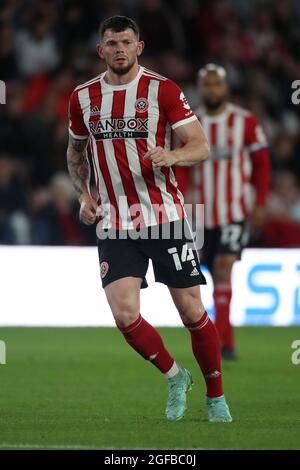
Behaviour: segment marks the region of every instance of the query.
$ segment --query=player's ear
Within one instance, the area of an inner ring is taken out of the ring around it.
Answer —
[[[144,49],[145,45],[144,41],[139,41],[137,47],[137,54],[139,57],[142,53]]]
[[[97,44],[96,46],[96,50],[98,54],[101,59],[104,59],[103,52],[103,46],[101,44]]]

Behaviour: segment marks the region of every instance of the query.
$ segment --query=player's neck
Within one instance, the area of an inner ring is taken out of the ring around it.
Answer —
[[[217,108],[212,110],[212,109],[205,108],[205,111],[208,116],[217,116],[223,114],[225,112],[228,105],[227,101],[220,106]]]
[[[105,74],[104,79],[106,83],[113,86],[124,85],[125,85],[133,81],[139,72],[140,65],[137,62],[128,72],[127,74],[121,75],[117,74],[112,71],[112,69],[108,68]]]

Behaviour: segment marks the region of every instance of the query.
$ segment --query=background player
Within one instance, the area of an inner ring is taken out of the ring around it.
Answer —
[[[224,359],[236,359],[233,328],[230,322],[230,304],[232,296],[231,277],[233,263],[239,259],[241,251],[248,241],[249,235],[249,225],[253,232],[261,226],[264,221],[264,207],[269,186],[270,176],[269,154],[264,133],[253,113],[229,102],[229,90],[225,69],[215,64],[208,64],[198,72],[199,88],[203,106],[196,111],[210,145],[210,155],[208,160],[193,168],[191,172],[177,170],[176,174],[183,192],[190,190],[189,197],[194,203],[204,203],[204,222],[205,226],[203,250],[200,261],[207,265],[212,275],[214,284],[215,324],[218,330],[222,346],[222,355]]]
[[[90,169],[86,154],[86,148],[89,141],[93,159],[96,183],[103,211],[101,225],[103,229],[113,227],[117,232],[169,223],[172,228],[183,219],[181,194],[177,190],[171,165],[192,166],[208,156],[208,145],[199,122],[189,106],[181,90],[172,82],[138,65],[137,57],[143,52],[144,44],[140,39],[137,24],[127,17],[113,17],[105,21],[100,28],[101,43],[97,46],[98,54],[106,62],[107,71],[75,89],[70,98],[70,136],[67,154],[69,171],[80,201],[80,217],[85,224],[94,224],[98,203],[91,196],[89,186]],[[199,286],[206,281],[197,265],[197,254],[195,250],[186,250],[185,239],[177,240],[171,237],[167,240],[104,239],[98,242],[102,282],[109,304],[117,325],[127,342],[142,356],[153,363],[168,378],[169,392],[166,413],[167,420],[176,421],[183,417],[186,407],[186,393],[192,383],[190,373],[176,363],[167,350],[158,332],[140,314],[140,288],[146,286],[145,277],[149,259],[152,259],[156,280],[167,285],[184,324],[190,330],[193,352],[206,381],[209,421],[230,422],[231,418],[222,389],[221,364],[218,335],[202,305]],[[183,143],[182,149],[170,151],[170,139],[171,127]],[[140,213],[137,223],[136,209]],[[156,213],[158,205],[162,214]]]

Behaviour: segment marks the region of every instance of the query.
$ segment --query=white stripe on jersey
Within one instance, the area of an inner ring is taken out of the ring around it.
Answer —
[[[165,148],[167,151],[171,150],[171,132],[172,134],[171,128],[169,124],[166,125],[165,142]]]
[[[179,127],[183,125],[189,124],[190,123],[198,119],[197,118],[196,116],[192,116],[190,117],[177,122],[171,126],[173,130],[174,130]]]
[[[119,212],[122,224],[122,229],[133,229],[134,227],[129,208],[120,173],[118,167],[116,159],[113,141],[108,139],[103,139],[103,143],[105,154],[105,156],[110,175],[114,192],[119,208]],[[103,93],[102,96],[100,115],[105,116],[106,120],[111,118],[113,102],[113,93]]]
[[[148,150],[152,149],[156,147],[156,138],[157,130],[159,119],[158,92],[159,87],[160,83],[158,80],[150,80],[149,86],[148,101],[152,104],[151,109],[156,118],[152,118],[149,124],[156,132],[149,132],[149,136],[147,140],[147,144]],[[154,179],[157,187],[161,189],[161,194],[166,213],[169,221],[174,221],[179,219],[176,207],[174,203],[172,195],[167,191],[166,184],[166,179],[160,168],[153,167]]]
[[[264,143],[255,143],[249,146],[249,150],[250,152],[254,152],[262,149],[267,147],[267,143],[266,142]]]
[[[124,140],[126,151],[129,167],[140,202],[145,223],[147,226],[156,224],[156,218],[149,194],[148,189],[142,174],[141,165],[137,149],[136,141],[133,137],[132,139],[126,138]],[[130,91],[130,93],[126,92],[124,110],[124,116],[130,116],[134,107],[137,95],[138,83]]]
[[[221,227],[226,223],[227,219],[226,208],[226,202],[227,194],[226,196],[227,180],[227,170],[228,160],[222,159],[218,162],[217,179],[217,200],[218,222]],[[227,145],[227,124],[226,120],[222,120],[217,126],[217,132],[216,139],[217,147],[225,149]]]
[[[252,187],[249,181],[251,180],[252,166],[251,159],[249,158],[249,154],[248,150],[246,150],[244,155],[243,164],[243,172],[247,180],[247,183],[244,183],[244,192],[246,207],[248,211],[250,211],[254,201],[254,195]]]
[[[231,172],[232,184],[232,212],[234,220],[243,220],[244,216],[242,210],[240,202],[240,198],[242,194],[241,168],[240,167],[240,153],[242,150],[242,140],[244,133],[244,117],[235,113],[234,117],[233,130],[233,151]]]
[[[78,98],[79,104],[81,108],[82,112],[86,109],[88,110],[87,114],[83,114],[86,127],[89,129],[90,106],[90,101],[89,90],[88,88],[85,88],[78,91]]]

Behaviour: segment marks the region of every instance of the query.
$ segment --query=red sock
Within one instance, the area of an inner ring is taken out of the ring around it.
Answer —
[[[213,295],[214,299],[215,311],[215,325],[218,331],[220,338],[222,346],[233,351],[234,347],[234,339],[233,328],[230,322],[230,305],[232,294],[231,283],[220,283],[215,286]]]
[[[218,397],[223,395],[221,368],[221,357],[219,337],[216,329],[206,311],[199,321],[193,324],[185,325],[187,329],[189,329],[191,336],[193,353],[202,371],[206,384],[208,397]]]
[[[122,333],[125,339],[130,346],[143,357],[147,360],[149,360],[163,373],[169,372],[174,362],[174,360],[169,354],[164,345],[162,338],[156,329],[151,325],[140,315],[137,320],[126,328],[120,327],[117,323],[117,326]]]

